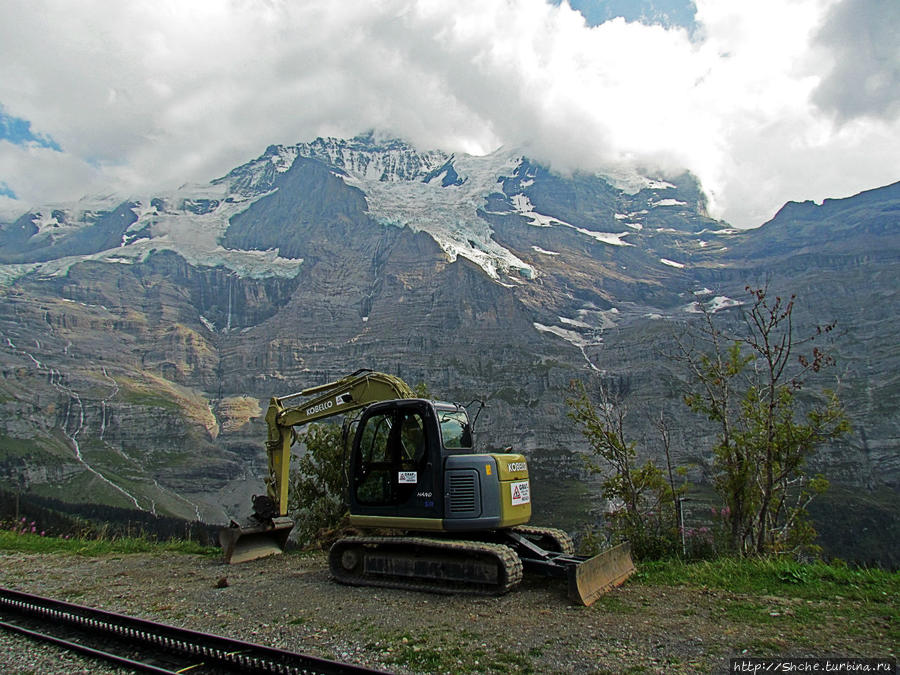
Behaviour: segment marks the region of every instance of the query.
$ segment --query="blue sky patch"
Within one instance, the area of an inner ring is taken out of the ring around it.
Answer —
[[[20,146],[33,145],[61,152],[62,150],[58,143],[50,136],[33,132],[30,121],[7,114],[5,109],[0,103],[0,140],[6,140]],[[0,182],[0,194],[9,194],[2,191],[2,187],[10,189]]]
[[[570,6],[584,15],[589,26],[595,26],[617,17],[622,17],[631,22],[639,22],[647,24],[659,24],[667,27],[682,26],[692,31],[696,26],[695,17],[696,9],[693,0],[569,0]],[[553,0],[556,5],[561,0]]]
[[[16,195],[10,187],[4,182],[0,180],[0,197],[8,197],[13,199],[17,199]]]

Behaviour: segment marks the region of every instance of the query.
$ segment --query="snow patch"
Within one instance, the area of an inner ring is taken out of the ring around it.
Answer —
[[[62,225],[55,216],[49,215],[42,212],[34,214],[36,217],[32,219],[32,223],[38,228],[38,233],[42,234],[52,230],[58,230]]]
[[[270,158],[271,163],[279,173],[283,173],[289,170],[299,154],[299,149],[295,146],[278,146],[278,152]]]
[[[714,313],[720,310],[726,309],[743,305],[743,302],[729,298],[725,296],[715,296],[710,303],[710,310]]]
[[[534,321],[534,327],[540,332],[554,335],[563,339],[578,347],[583,347],[593,343],[588,341],[579,333],[575,331],[569,330],[556,326],[547,326]]]
[[[620,313],[616,307],[606,310],[600,310],[595,307],[587,307],[582,309],[578,310],[577,314],[580,322],[586,324],[593,330],[597,330],[601,331],[616,328]]]
[[[726,296],[716,296],[702,305],[698,301],[693,302],[683,308],[686,313],[702,313],[704,309],[708,312],[713,314],[719,311],[743,305],[743,302],[729,298]]]
[[[560,254],[557,252],[549,251],[541,248],[535,245],[531,247],[535,252],[545,255],[556,256]]]
[[[154,198],[131,199],[132,209],[138,220],[129,227],[121,243],[114,248],[89,255],[71,256],[45,262],[23,265],[0,265],[0,284],[8,284],[28,273],[37,271],[47,276],[60,276],[67,273],[71,266],[85,260],[123,264],[142,263],[152,253],[168,250],[176,252],[191,265],[209,267],[225,267],[241,277],[257,279],[273,277],[292,278],[298,274],[303,260],[282,257],[274,250],[265,251],[225,249],[219,242],[229,225],[232,216],[244,210],[263,194],[251,200],[235,198],[228,194],[228,186],[220,184],[187,185],[172,192],[158,195]],[[122,202],[81,200],[77,206],[66,213],[66,219],[83,227],[94,220],[101,210],[110,211]],[[200,200],[216,201],[218,206],[200,215],[180,207],[186,203],[195,204]],[[161,211],[151,204],[156,197],[172,207]],[[140,231],[149,232],[149,237],[136,238],[127,234]]]
[[[531,225],[538,227],[551,227],[554,225],[561,225],[569,227],[574,227],[570,224],[561,220],[535,212],[533,206],[528,197],[524,194],[520,193],[512,196],[511,200],[515,209],[518,214],[531,219]]]
[[[665,265],[680,269],[682,269],[686,266],[682,263],[680,263],[664,258],[660,258],[660,262]]]
[[[632,214],[618,214],[614,214],[614,218],[619,221],[623,221],[621,223],[637,231],[641,231],[643,228],[642,224],[634,220],[635,216],[639,214],[636,213]],[[642,212],[646,214],[646,211]]]
[[[586,329],[590,329],[593,327],[591,325],[583,321],[571,319],[564,317],[559,317],[560,322],[564,324],[570,325],[574,327]]]
[[[634,246],[631,243],[623,241],[622,237],[629,235],[629,232],[611,233],[596,232],[582,228],[574,228],[580,233],[590,237],[602,243],[615,246]]]
[[[371,161],[364,171],[354,169],[342,178],[348,184],[365,192],[370,214],[376,222],[388,227],[408,227],[415,232],[424,231],[437,242],[451,262],[462,256],[477,264],[492,278],[499,281],[502,273],[531,280],[537,276],[537,270],[494,240],[492,227],[478,214],[489,194],[496,192],[497,178],[511,169],[511,159],[505,154],[497,152],[485,157],[458,155],[452,160],[456,171],[464,180],[463,184],[443,187],[439,181],[423,182],[421,173],[432,164],[426,163],[419,173],[404,179],[398,174],[391,179],[382,180],[383,170],[373,170]],[[449,159],[445,154],[433,156],[432,161],[438,167]]]
[[[0,283],[7,284],[32,270],[51,275],[64,274],[73,263],[89,259],[125,264],[142,261],[154,251],[173,250],[195,266],[222,266],[245,278],[296,277],[303,260],[280,257],[276,251],[247,251],[226,249],[219,244],[231,217],[271,192],[273,168],[278,174],[289,170],[299,156],[319,159],[333,166],[332,173],[365,193],[370,216],[385,227],[407,227],[416,232],[427,232],[438,244],[451,262],[462,256],[474,262],[495,280],[517,285],[540,276],[537,269],[494,240],[491,225],[481,217],[489,195],[497,192],[498,179],[514,175],[524,158],[501,148],[488,156],[450,155],[438,150],[420,152],[401,142],[364,139],[318,139],[310,143],[270,147],[265,155],[208,184],[187,184],[178,189],[149,198],[131,199],[137,221],[129,227],[117,248],[88,256],[79,256],[31,265],[0,265]],[[511,197],[512,208],[536,227],[566,227],[609,246],[633,246],[624,238],[643,227],[636,219],[647,210],[615,215],[615,220],[628,228],[629,232],[597,232],[536,212],[525,193]],[[119,195],[102,195],[83,199],[75,205],[61,206],[66,218],[54,214],[53,205],[35,216],[39,232],[59,232],[61,227],[82,227],[124,202]],[[632,168],[610,167],[596,174],[617,189],[632,195],[643,189],[663,190],[676,187],[667,182],[648,178]],[[462,184],[443,186],[440,180],[422,181],[451,163]],[[534,185],[534,175],[524,175],[519,182],[523,189]],[[533,247],[534,252],[552,256],[559,253]],[[663,199],[654,205],[674,204],[679,202]]]
[[[622,241],[622,237],[627,236],[629,232],[615,233],[597,232],[576,226],[562,220],[536,212],[528,197],[523,194],[515,194],[511,199],[518,214],[531,220],[531,226],[542,227],[563,226],[573,229],[581,234],[592,238],[602,243],[617,246],[633,246],[629,242]]]
[[[628,167],[606,167],[595,175],[605,180],[614,187],[630,195],[634,195],[644,189],[654,190],[675,189],[675,185],[664,181],[650,178],[639,173],[636,169]]]

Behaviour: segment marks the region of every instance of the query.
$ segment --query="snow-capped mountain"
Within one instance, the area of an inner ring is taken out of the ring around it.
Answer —
[[[677,294],[691,289],[679,272],[692,265],[712,266],[736,232],[706,217],[704,197],[695,181],[687,174],[673,181],[626,172],[560,178],[517,153],[500,150],[486,157],[458,156],[435,150],[421,152],[397,139],[377,143],[371,135],[348,140],[328,138],[291,146],[272,146],[261,156],[207,185],[188,185],[168,194],[133,198],[118,204],[85,201],[74,206],[35,210],[3,230],[0,275],[9,282],[24,274],[61,275],[72,265],[87,260],[125,264],[139,263],[152,253],[168,250],[199,267],[223,267],[241,278],[297,277],[307,255],[303,219],[320,224],[332,218],[350,218],[362,229],[350,236],[377,237],[386,230],[404,228],[431,236],[450,263],[461,257],[476,264],[495,282],[510,286],[540,286],[564,264],[588,268],[615,249],[634,249],[621,255],[620,275],[640,285],[653,278],[670,278],[666,285]],[[603,329],[604,323],[586,322],[582,319],[562,317],[555,333],[579,345],[586,340],[579,332]],[[599,310],[632,298],[600,292]],[[258,215],[275,202],[276,217],[260,228]],[[565,308],[573,314],[591,312],[598,302]],[[326,203],[315,203],[325,184],[331,185]]]
[[[677,185],[633,173],[580,178],[603,183],[605,188],[616,193],[623,213],[591,214],[582,222],[568,214],[569,221],[552,212],[553,206],[541,213],[531,200],[541,194],[535,184],[550,173],[531,164],[522,155],[501,150],[484,157],[450,155],[438,150],[420,152],[398,140],[376,143],[370,136],[347,141],[329,138],[291,146],[271,146],[265,154],[207,185],[186,185],[169,194],[133,198],[113,204],[109,196],[101,200],[86,199],[76,205],[35,210],[17,221],[18,238],[12,236],[15,227],[5,227],[3,261],[35,265],[18,269],[22,274],[38,269],[53,272],[90,255],[96,260],[141,259],[149,249],[176,251],[197,265],[224,265],[242,276],[287,276],[302,260],[254,255],[245,250],[221,247],[220,242],[232,218],[277,189],[298,158],[319,162],[347,186],[362,190],[369,218],[383,227],[405,227],[430,234],[453,261],[458,254],[478,264],[491,276],[533,277],[537,270],[494,239],[489,217],[520,216],[533,227],[567,227],[585,237],[613,246],[631,246],[628,236],[641,231],[652,209],[700,211],[704,206],[695,185],[689,202],[679,198]],[[95,252],[71,246],[72,241],[104,225],[97,222],[118,207],[134,212],[120,218],[121,240],[113,247],[109,238],[97,242]],[[711,236],[725,236],[734,232],[709,220]]]

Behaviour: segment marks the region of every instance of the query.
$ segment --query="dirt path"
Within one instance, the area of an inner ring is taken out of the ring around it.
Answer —
[[[230,568],[214,558],[174,554],[109,556],[100,558],[0,553],[0,585],[12,588],[323,657],[403,673],[725,673],[731,656],[888,656],[887,625],[847,625],[835,611],[821,612],[822,621],[814,620],[818,610],[839,600],[812,601],[753,597],[693,588],[653,587],[633,582],[607,595],[591,608],[572,606],[561,583],[531,579],[507,596],[482,598],[429,595],[411,592],[339,586],[329,579],[324,556],[280,556]],[[23,665],[40,656],[29,644],[17,640],[0,658],[2,672],[81,673],[86,666],[53,660],[55,670]],[[798,623],[798,613],[811,618]]]

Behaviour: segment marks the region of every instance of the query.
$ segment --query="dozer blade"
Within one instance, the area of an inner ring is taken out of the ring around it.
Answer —
[[[631,555],[630,544],[626,542],[573,566],[568,569],[569,593],[569,598],[574,601],[580,602],[589,607],[602,595],[612,588],[621,584],[632,574],[636,571]]]
[[[294,524],[291,519],[284,517],[271,519],[271,524],[257,526],[243,527],[233,521],[230,526],[219,530],[219,541],[223,551],[225,563],[236,564],[265,557],[283,552]]]

